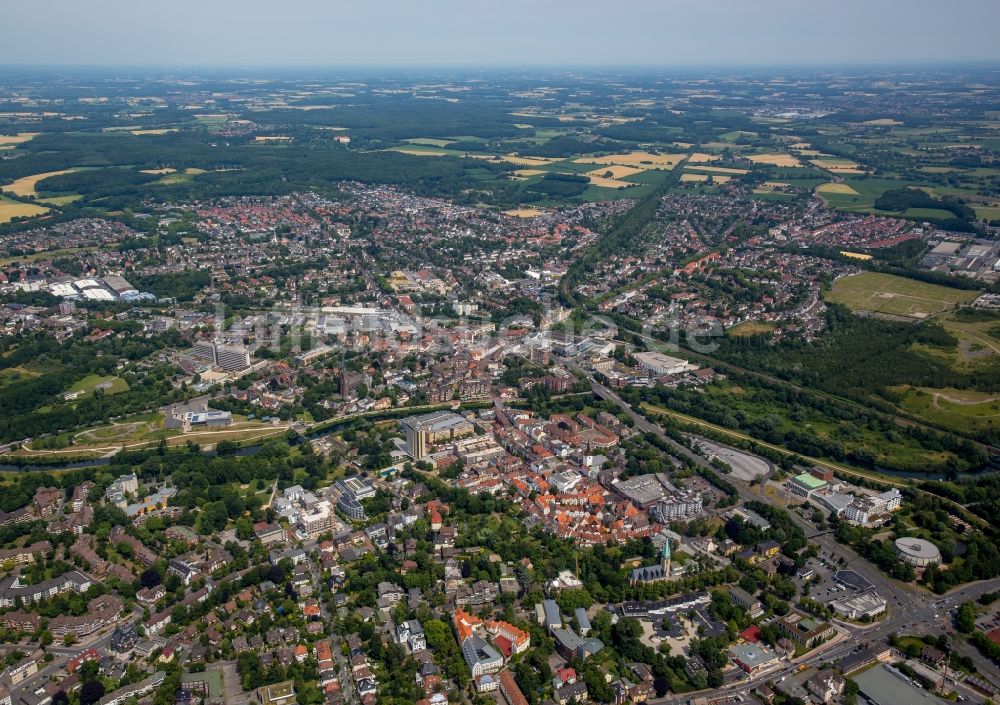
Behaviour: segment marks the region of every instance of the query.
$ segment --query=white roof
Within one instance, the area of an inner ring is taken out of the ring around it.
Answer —
[[[66,283],[62,283],[58,284],[53,284],[50,288],[51,293],[56,296],[63,297],[68,297],[77,296],[78,294],[77,290],[70,284]]]
[[[84,289],[82,292],[87,299],[105,301],[110,301],[114,300],[113,295],[109,292],[102,289]]]

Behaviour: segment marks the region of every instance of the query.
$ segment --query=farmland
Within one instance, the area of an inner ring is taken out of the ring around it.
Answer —
[[[22,217],[34,217],[49,212],[48,208],[42,206],[18,202],[2,196],[0,196],[0,224],[7,223],[15,218]]]
[[[36,190],[36,185],[41,181],[47,178],[73,172],[75,169],[65,169],[55,171],[45,172],[19,178],[9,184],[0,187],[3,191],[7,191],[21,197],[35,196],[39,195]]]
[[[33,132],[23,132],[15,134],[0,134],[0,146],[19,145],[24,143],[34,138],[41,133]]]
[[[575,160],[575,162],[585,164],[619,165],[643,168],[658,169],[671,169],[681,162],[687,155],[681,154],[655,154],[643,151],[635,151],[627,153],[614,154],[598,157],[582,157]]]

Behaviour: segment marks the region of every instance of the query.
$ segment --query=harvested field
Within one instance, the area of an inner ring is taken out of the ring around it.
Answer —
[[[28,141],[42,133],[35,132],[23,132],[11,135],[0,134],[0,145],[17,145]]]
[[[643,168],[671,169],[685,158],[686,154],[657,154],[641,151],[634,151],[629,153],[613,154],[600,157],[583,157],[575,159],[575,163],[590,164],[604,164],[611,165],[615,164]]]
[[[7,223],[17,217],[33,217],[41,215],[49,211],[49,209],[42,206],[17,202],[0,196],[0,224]]]
[[[620,165],[610,165],[610,166],[593,170],[585,174],[590,177],[598,177],[608,179],[621,179],[643,171],[643,169]]]
[[[748,170],[744,169],[727,167],[703,166],[695,166],[685,166],[685,170],[701,172],[720,173],[724,174],[741,175],[748,173]]]
[[[781,167],[800,167],[804,166],[800,160],[793,156],[788,154],[773,153],[771,154],[765,154],[747,155],[752,163]]]
[[[73,172],[76,169],[65,169],[63,170],[42,173],[23,177],[8,185],[0,187],[0,190],[8,191],[18,196],[26,197],[39,195],[35,189],[38,182],[50,177]]]
[[[831,183],[822,184],[816,188],[816,192],[822,194],[833,194],[856,195],[860,194],[851,186],[845,183],[841,183],[829,182]]]
[[[732,178],[731,176],[716,174],[705,174],[684,172],[680,178],[681,182],[706,182],[711,176],[713,183],[720,184],[726,183]]]

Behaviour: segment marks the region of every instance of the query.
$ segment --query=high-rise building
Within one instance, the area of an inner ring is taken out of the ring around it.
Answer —
[[[401,422],[406,438],[407,451],[413,458],[418,460],[427,456],[432,445],[471,434],[475,428],[470,422],[459,414],[442,411],[406,418]]]

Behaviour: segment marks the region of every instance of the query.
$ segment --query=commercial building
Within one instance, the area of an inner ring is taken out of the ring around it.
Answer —
[[[442,411],[407,418],[402,420],[401,425],[404,431],[406,439],[406,451],[415,459],[421,459],[430,454],[430,448],[435,445],[472,434],[474,430],[473,424],[460,415],[452,412]]]
[[[732,661],[747,674],[754,675],[769,668],[778,662],[778,657],[776,653],[762,644],[746,643],[748,644],[735,644],[729,648],[729,654]]]
[[[665,480],[661,480],[659,475],[651,474],[646,474],[622,480],[615,480],[611,485],[611,489],[638,508],[647,511],[651,509],[668,496],[668,487],[677,490]]]
[[[813,493],[818,492],[824,489],[828,486],[827,482],[808,473],[802,473],[789,480],[787,484],[788,489],[793,493],[805,497],[810,497]]]
[[[834,600],[828,603],[828,607],[841,616],[850,619],[874,618],[885,612],[888,601],[875,591],[871,590],[865,592]]]
[[[658,375],[669,374],[677,374],[698,369],[698,367],[685,360],[665,355],[655,352],[640,352],[632,355],[641,368]]]
[[[897,556],[902,562],[917,567],[925,567],[931,564],[940,564],[942,560],[940,550],[931,542],[923,539],[912,537],[902,537],[897,539],[894,544]]]
[[[871,526],[879,523],[892,513],[900,508],[902,496],[898,489],[894,488],[888,491],[877,495],[859,497],[854,499],[843,511],[843,516],[847,521],[864,526]]]

